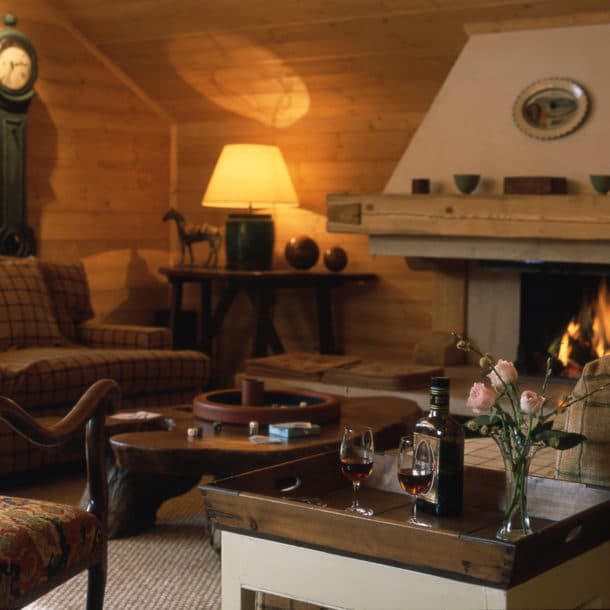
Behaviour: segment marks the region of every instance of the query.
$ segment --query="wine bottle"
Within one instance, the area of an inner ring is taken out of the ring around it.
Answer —
[[[446,377],[432,377],[430,392],[430,408],[428,414],[416,422],[414,432],[414,451],[424,441],[430,446],[434,457],[432,483],[427,492],[417,496],[417,509],[438,516],[454,516],[462,513],[463,497],[464,444],[464,432],[462,426],[449,414],[449,397],[450,379]]]

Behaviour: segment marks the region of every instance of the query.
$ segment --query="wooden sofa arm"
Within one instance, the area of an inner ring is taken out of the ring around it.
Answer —
[[[79,334],[80,342],[89,347],[129,349],[172,349],[173,341],[172,333],[168,328],[160,327],[135,325],[109,324],[91,321],[87,321],[79,326]]]
[[[113,379],[102,379],[90,386],[70,411],[59,422],[47,427],[43,426],[12,399],[0,395],[0,419],[4,421],[19,434],[31,442],[40,446],[56,446],[65,443],[79,433],[85,425],[87,474],[90,500],[86,510],[96,515],[105,525],[107,521],[107,508],[108,502],[105,455],[105,415],[117,411],[120,404],[120,387]]]

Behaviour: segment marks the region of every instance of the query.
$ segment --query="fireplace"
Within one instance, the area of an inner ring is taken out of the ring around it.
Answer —
[[[543,375],[550,355],[554,375],[572,378],[577,378],[587,362],[610,352],[610,268],[602,265],[488,262],[478,264],[480,270],[503,272],[510,271],[518,277],[519,308],[518,319],[517,365],[522,374]]]
[[[467,333],[484,349],[503,359],[521,362],[539,374],[544,368],[548,348],[574,316],[578,317],[582,294],[595,293],[601,277],[610,272],[610,216],[607,196],[600,196],[591,188],[589,176],[607,157],[607,136],[610,132],[609,108],[598,104],[576,134],[543,142],[527,136],[516,127],[512,112],[514,102],[526,85],[558,73],[581,80],[592,99],[607,99],[610,82],[605,76],[610,37],[610,24],[560,28],[536,27],[495,32],[496,24],[471,36],[405,151],[381,194],[334,195],[327,198],[329,232],[367,234],[372,255],[405,257],[413,273],[419,269],[435,272],[431,313],[432,340],[455,331]],[[504,193],[504,177],[564,177],[568,185],[566,194]],[[477,173],[482,178],[472,195],[457,194],[452,176],[457,173]],[[411,193],[412,179],[429,178],[431,188],[428,194]],[[506,268],[493,269],[480,261],[505,261]],[[464,356],[471,365],[479,361],[471,354]]]

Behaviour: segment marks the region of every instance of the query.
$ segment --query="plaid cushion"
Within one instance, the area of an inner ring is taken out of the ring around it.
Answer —
[[[117,325],[94,322],[85,322],[79,329],[79,342],[91,347],[118,348],[163,349],[172,349],[172,333],[168,328],[141,326]]]
[[[26,259],[0,260],[0,350],[33,346],[51,346],[62,345],[68,343],[59,330],[51,305],[47,289],[41,273],[38,261],[31,257]]]
[[[104,543],[104,526],[95,516],[76,506],[4,496],[0,496],[0,588],[0,604],[3,608],[20,607],[27,598],[41,588],[50,588],[66,579],[66,575],[71,575],[99,562],[103,555]]]
[[[574,448],[558,452],[556,463],[557,477],[594,485],[610,486],[610,403],[610,386],[592,394],[583,400],[571,405],[567,411],[564,431],[582,433],[588,440]],[[610,384],[610,356],[605,356],[586,364],[572,392],[574,396],[586,396],[601,385]]]
[[[78,336],[77,325],[92,318],[94,314],[90,299],[90,292],[87,277],[82,262],[72,264],[54,263],[40,261],[40,268],[50,296],[54,313],[60,329],[64,336],[73,341],[77,341]]]
[[[34,411],[56,405],[74,403],[91,384],[101,378],[110,378],[119,382],[124,399],[137,395],[152,395],[156,393],[190,390],[191,398],[206,385],[209,374],[209,358],[199,352],[183,350],[179,351],[140,349],[113,350],[72,346],[53,348],[31,348],[9,352],[0,352],[0,394],[11,397],[27,410]]]

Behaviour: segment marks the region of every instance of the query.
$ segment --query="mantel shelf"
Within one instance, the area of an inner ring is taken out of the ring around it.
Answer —
[[[359,233],[374,236],[401,236],[509,240],[565,240],[570,242],[587,241],[610,241],[610,197],[606,196],[584,194],[548,195],[434,195],[341,194],[327,196],[328,232]]]

